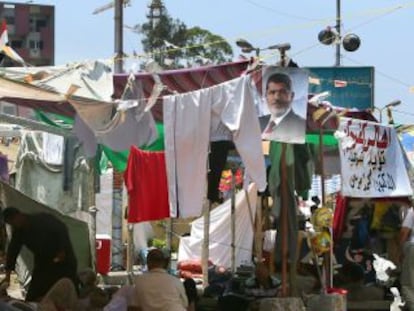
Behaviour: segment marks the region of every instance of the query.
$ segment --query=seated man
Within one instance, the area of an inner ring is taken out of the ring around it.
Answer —
[[[168,265],[168,259],[160,249],[151,249],[147,256],[147,262],[148,272],[138,276],[135,279],[135,292],[136,306],[139,307],[144,311],[161,311],[165,310],[174,311],[186,311],[188,304],[186,293],[182,282],[177,278],[171,275],[165,270]]]
[[[264,263],[258,263],[255,270],[255,276],[248,279],[245,283],[245,291],[246,295],[255,298],[276,297],[278,293],[281,282],[275,277],[271,275],[268,266]]]

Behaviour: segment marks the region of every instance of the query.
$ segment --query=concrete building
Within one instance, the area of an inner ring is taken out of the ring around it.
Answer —
[[[0,2],[0,20],[6,20],[10,45],[26,62],[34,66],[43,66],[54,65],[55,52],[54,45],[54,37],[55,33],[54,26],[55,10],[54,6],[29,3]]]
[[[50,5],[41,5],[33,3],[17,3],[0,1],[0,21],[5,20],[7,25],[9,44],[27,63],[33,66],[49,66],[54,65],[55,57],[55,7]],[[30,117],[32,110],[24,107],[16,107],[15,105],[2,102],[0,104],[0,113],[4,113],[16,115],[23,117]],[[5,56],[0,65],[1,67],[21,66]]]

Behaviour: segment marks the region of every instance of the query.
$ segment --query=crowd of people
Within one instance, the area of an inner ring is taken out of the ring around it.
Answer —
[[[97,275],[93,269],[78,272],[76,258],[66,225],[53,215],[46,213],[25,214],[13,206],[2,209],[2,220],[11,227],[11,233],[5,256],[5,276],[0,283],[0,310],[10,311],[23,310],[64,310],[141,311],[152,310],[193,311],[198,310],[197,306],[199,297],[195,281],[190,278],[182,280],[169,272],[169,253],[155,247],[148,251],[146,258],[147,271],[134,277],[133,284],[124,286],[114,292],[110,292],[98,286]],[[261,298],[280,297],[280,280],[270,273],[268,263],[258,263],[250,277],[246,277],[242,281],[225,269],[213,269],[209,275],[209,286],[204,289],[204,295],[216,298],[218,310],[247,310],[254,307]],[[400,288],[409,310],[414,310],[414,281],[413,272],[414,210],[409,208],[401,224],[400,243],[403,250],[400,264],[402,271],[400,280],[401,284]],[[344,264],[335,283],[348,291],[348,301],[362,301],[367,299],[382,300],[386,294],[383,287],[366,285],[366,273],[356,261]],[[23,246],[33,253],[34,263],[31,280],[23,300],[16,299],[9,296],[7,290],[10,283],[11,274],[15,268],[16,260]]]
[[[136,277],[133,285],[126,286],[117,291],[113,296],[97,286],[97,279],[94,270],[89,270],[78,273],[77,268],[77,262],[66,225],[56,217],[48,213],[39,213],[27,214],[14,207],[8,207],[2,210],[2,220],[12,228],[11,237],[6,251],[5,270],[5,276],[0,284],[1,293],[0,302],[0,309],[5,311],[26,310],[65,310],[69,311],[96,310],[138,310],[142,311],[151,310],[163,310],[194,311],[197,293],[194,281],[190,279],[183,282],[178,278],[168,273],[169,257],[159,249],[153,249],[148,252],[147,259],[147,272]],[[14,299],[6,293],[11,280],[11,274],[15,268],[17,257],[24,246],[33,254],[34,262],[31,279],[24,300]]]

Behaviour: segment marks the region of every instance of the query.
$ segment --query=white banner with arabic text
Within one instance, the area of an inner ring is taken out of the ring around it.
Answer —
[[[377,123],[361,120],[346,118],[341,118],[340,125],[336,134],[339,139],[342,181],[342,193],[344,196],[357,197],[388,197],[411,196],[412,192],[402,152],[395,129],[389,126],[384,126]]]

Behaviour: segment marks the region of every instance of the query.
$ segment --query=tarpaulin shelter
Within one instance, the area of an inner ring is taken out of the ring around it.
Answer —
[[[40,88],[28,83],[20,82],[25,80],[30,82],[31,77],[41,73],[45,76],[58,73],[62,76],[71,69],[63,67],[40,68],[36,72],[33,68],[27,69],[6,69],[0,77],[0,98],[5,101],[34,109],[74,118],[76,112],[72,105],[67,101],[65,96],[50,90]],[[156,73],[164,87],[158,99],[158,103],[151,109],[156,121],[162,122],[162,112],[161,97],[168,94],[188,92],[212,86],[240,76],[250,70],[251,60],[242,60],[218,65],[174,70],[169,70]],[[142,84],[144,96],[149,99],[155,82],[155,74],[144,72],[135,74],[135,79]],[[120,98],[127,84],[128,74],[117,74],[113,76],[114,98]],[[319,123],[313,120],[312,115],[319,108],[309,103],[307,111],[307,133],[311,134],[319,132]],[[343,116],[354,118],[376,121],[370,111],[348,110]],[[330,118],[324,125],[324,130],[335,130],[337,126],[337,118]],[[256,69],[253,73],[253,78],[260,92],[261,88],[261,71]],[[332,108],[327,106],[326,114],[321,117],[323,119],[328,116]],[[309,136],[310,143],[316,140]]]
[[[239,62],[226,63],[214,66],[210,66],[187,69],[174,70],[164,71],[156,74],[160,77],[162,83],[166,86],[163,95],[174,92],[186,92],[211,86],[234,78],[239,76],[248,68],[249,60],[237,61]],[[75,115],[75,110],[71,105],[64,97],[52,91],[42,92],[42,90],[34,86],[24,82],[19,82],[14,79],[12,80],[3,76],[0,79],[0,98],[5,101],[35,109],[72,117]],[[137,73],[135,76],[137,80],[142,82],[144,93],[146,97],[150,96],[152,88],[155,83],[153,74],[149,73]],[[127,82],[128,74],[114,75],[114,98],[120,98]],[[16,79],[17,75],[8,75],[6,71],[6,77],[12,76]],[[21,78],[26,77],[22,71]],[[63,74],[66,69],[62,69]],[[155,113],[156,119],[158,113]]]
[[[24,212],[30,213],[39,212],[44,212],[51,213],[65,223],[68,229],[78,263],[78,269],[81,270],[91,266],[91,261],[92,261],[90,249],[91,249],[90,240],[84,236],[89,236],[87,223],[65,215],[56,210],[54,210],[43,204],[34,200],[18,191],[9,185],[3,182],[0,182],[0,200],[1,206],[11,206],[9,205],[17,206]],[[29,251],[27,249],[23,252],[21,257],[23,261],[19,266],[19,271],[24,273],[20,277],[23,282],[27,280],[26,267],[32,267],[32,257]]]

